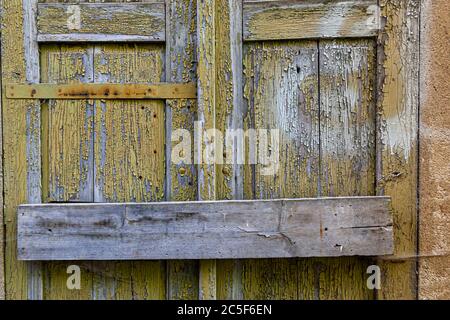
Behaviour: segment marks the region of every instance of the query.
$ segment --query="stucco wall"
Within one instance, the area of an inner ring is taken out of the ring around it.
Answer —
[[[4,273],[4,265],[5,267],[4,260],[4,231],[3,208],[3,145],[2,136],[3,138],[2,131],[2,110],[0,107],[0,300],[5,300]],[[2,19],[3,0],[0,0],[0,25],[4,25],[1,23]],[[0,98],[2,92],[0,87]]]
[[[419,241],[420,255],[425,256],[419,259],[419,299],[450,299],[450,154],[450,27],[450,0],[424,0],[423,4],[421,24],[422,28],[421,37],[421,101],[420,124],[420,184]]]

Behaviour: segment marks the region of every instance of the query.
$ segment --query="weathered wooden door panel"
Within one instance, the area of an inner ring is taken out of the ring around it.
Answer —
[[[267,165],[246,166],[248,172],[244,179],[245,198],[315,197],[320,196],[375,195],[375,125],[376,121],[374,88],[375,84],[375,53],[374,42],[370,40],[321,40],[317,41],[281,41],[247,42],[244,46],[244,101],[247,110],[246,127],[258,129],[280,129],[279,150],[268,150],[280,153],[279,170],[275,175],[266,175]],[[310,298],[323,299],[344,298],[351,299],[374,298],[373,294],[366,286],[366,268],[373,263],[367,259],[258,260],[244,262],[242,279],[243,297],[251,299],[285,299]],[[339,284],[332,280],[339,279]]]
[[[335,41],[320,41],[320,120],[321,170],[321,195],[328,196],[342,196],[375,195],[376,131],[376,102],[375,93],[376,65],[375,44],[373,40],[335,40]]]
[[[164,101],[126,101],[105,100],[95,102],[95,202],[145,202],[158,201],[164,199],[165,169],[165,128]],[[137,46],[131,45],[105,45],[95,47],[94,58],[95,83],[153,83],[164,82],[165,78],[164,67],[164,48],[160,45]]]
[[[186,129],[193,133],[196,107],[194,101],[177,99],[165,101],[97,100],[50,100],[42,105],[42,185],[44,202],[135,202],[169,200],[196,200],[196,173],[192,164],[186,163],[171,164],[171,148],[166,146],[166,136],[177,129]],[[116,5],[107,3],[69,7],[65,1],[38,1],[52,5],[38,5],[37,41],[56,43],[51,45],[40,43],[41,82],[60,84],[77,83],[132,83],[195,82],[195,23],[196,1],[174,0],[166,3],[156,1],[138,5]],[[78,291],[68,290],[66,284],[67,276],[66,269],[71,263],[43,263],[42,269],[37,263],[30,281],[36,285],[28,290],[28,296],[45,299],[69,298],[108,299],[141,299],[198,298],[198,263],[178,261],[166,262],[154,261],[150,262],[97,262],[73,263],[82,267],[82,289]],[[96,40],[118,42],[126,40],[127,44],[95,44]],[[77,23],[77,9],[82,23],[73,30],[68,23]],[[61,41],[78,43],[61,45]],[[160,42],[150,45],[140,42]]]
[[[85,202],[156,201],[164,199],[165,166],[164,101],[109,101],[50,100],[47,106],[43,106],[43,173],[43,190],[49,202]],[[95,45],[88,46],[66,45],[53,45],[41,47],[41,81],[51,83],[103,82],[112,83],[156,83],[165,81],[164,58],[164,47],[160,45]],[[128,263],[98,263],[84,264],[83,277],[92,277],[92,283],[84,289],[84,295],[99,299],[135,299],[163,298],[165,294],[165,267],[163,262],[132,262]],[[68,274],[57,265],[46,263],[43,285],[44,299],[57,298],[61,295],[69,297],[71,292],[63,284]]]
[[[42,118],[43,156],[43,194],[45,202],[63,202],[74,201],[93,202],[93,119],[94,109],[92,101],[60,100],[51,100],[42,106],[43,114]],[[51,45],[41,47],[40,55],[41,65],[41,76],[42,82],[55,83],[85,83],[93,82],[93,47],[84,46]]]
[[[279,41],[275,42],[258,42],[244,45],[244,101],[247,110],[246,127],[257,129],[279,130],[279,147],[276,143],[273,136],[268,135],[269,145],[268,155],[276,155],[279,151],[279,168],[259,164],[253,167],[251,180],[245,180],[245,197],[261,199],[270,198],[292,198],[313,197],[317,196],[319,164],[319,121],[318,50],[316,42],[288,41]],[[263,148],[263,141],[258,141],[257,149]],[[252,167],[246,165],[246,170]]]

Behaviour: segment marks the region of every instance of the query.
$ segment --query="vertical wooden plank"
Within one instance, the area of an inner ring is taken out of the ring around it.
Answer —
[[[35,101],[13,101],[6,98],[2,89],[3,134],[4,162],[4,221],[6,229],[5,236],[6,241],[5,246],[5,287],[7,299],[26,299],[28,290],[27,281],[27,267],[25,263],[17,261],[16,256],[17,245],[16,240],[16,211],[17,205],[26,203],[28,199],[27,188],[27,138],[26,134],[27,114],[28,110],[33,110]],[[2,35],[1,39],[2,68],[2,84],[13,82],[19,83],[26,81],[26,71],[23,26],[23,13],[22,0],[2,1]]]
[[[419,66],[420,0],[380,0],[382,12],[382,28],[379,39],[378,101],[379,115],[378,123],[379,129],[379,150],[377,168],[377,189],[379,195],[391,195],[394,218],[395,251],[396,261],[392,262],[378,262],[383,273],[381,288],[377,297],[384,299],[415,299],[417,295],[417,286],[416,263],[415,259],[401,259],[417,254],[417,206],[418,130],[419,86]]]
[[[177,99],[179,100],[167,100],[166,105],[166,201],[195,201],[197,197],[197,174],[196,167],[193,161],[194,155],[194,123],[196,119],[197,102],[193,100]],[[167,0],[166,5],[166,78],[168,82],[196,82],[196,0]],[[198,261],[167,261],[167,298],[171,300],[190,300],[198,298],[199,276]],[[172,153],[178,144],[185,142],[180,140],[188,137],[183,135],[187,133],[191,141],[187,141],[190,147],[191,152],[181,150],[172,157]]]
[[[39,203],[42,201],[41,178],[41,112],[40,103],[35,101],[27,110],[26,124],[27,148],[27,197],[29,203]],[[24,19],[23,23],[24,43],[24,49],[26,68],[26,81],[29,83],[38,83],[40,78],[39,49],[37,41],[37,28],[36,24],[37,14],[37,0],[31,0],[23,4],[23,13]],[[38,262],[33,262],[28,264],[28,299],[33,300],[38,300],[42,299],[42,264]]]
[[[164,200],[165,155],[164,106],[163,101],[122,101],[108,100],[95,102],[95,202],[146,202]],[[95,82],[122,83],[151,83],[164,81],[164,48],[160,45],[103,45],[94,49]],[[165,263],[161,261],[152,262],[119,262],[105,263],[97,266],[109,269],[113,276],[107,278],[100,276],[94,283],[94,297],[101,299],[163,299],[165,295]]]
[[[321,150],[321,195],[326,196],[369,196],[375,194],[375,125],[376,115],[375,108],[376,104],[374,95],[376,70],[375,63],[375,43],[371,40],[335,40],[335,41],[320,41],[320,62]]]
[[[131,101],[105,100],[95,102],[95,202],[124,202],[128,201],[139,202],[159,201],[164,199],[164,146],[165,142],[164,129],[164,112],[162,101]],[[164,50],[160,45],[148,46],[121,45],[111,46],[105,46],[95,47],[95,83],[148,83],[164,81]]]
[[[27,157],[28,165],[27,174],[28,188],[27,186],[28,200],[31,203],[39,203],[42,201],[41,184],[41,146],[40,127],[41,123],[40,106],[40,102],[35,102],[34,106],[27,111]],[[26,79],[27,83],[39,83],[40,77],[39,49],[36,37],[37,37],[36,16],[37,18],[37,0],[30,0],[25,3],[23,7],[24,13],[24,23],[23,27],[24,37],[24,50],[26,65]]]
[[[223,155],[217,155],[224,158],[217,166],[216,175],[217,200],[223,200],[242,199],[243,195],[243,190],[242,186],[243,180],[241,173],[242,169],[242,164],[238,163],[238,144],[233,140],[229,145],[226,139],[227,131],[243,129],[243,120],[242,101],[243,103],[242,62],[242,1],[234,0],[220,0],[216,2],[216,19],[221,22],[216,27],[215,33],[216,39],[215,65],[216,69],[221,71],[216,73],[216,104],[215,123],[216,129],[220,131],[224,138],[222,144]]]
[[[291,197],[295,198],[316,196],[318,191],[319,155],[319,114],[318,91],[318,49],[315,41],[298,42],[294,41],[247,43],[244,48],[244,98],[247,114],[245,120],[245,128],[264,129],[271,140],[275,137],[266,129],[279,130],[279,143],[264,144],[262,140],[257,139],[256,143],[258,151],[273,152],[275,156],[273,170],[267,170],[271,165],[258,164],[245,166],[244,185],[245,197],[258,199]],[[243,268],[244,299],[299,299],[299,287],[302,291],[300,297],[313,296],[313,286],[299,286],[299,267],[305,267],[297,259],[247,260]]]
[[[3,190],[4,192],[3,183],[4,182],[3,175],[3,134],[0,134],[0,197],[0,221],[1,225],[0,230],[0,289],[0,300],[5,300],[5,272],[4,268],[5,264],[5,257],[4,253],[5,248],[4,221],[4,201]],[[3,126],[2,103],[0,103],[0,132],[3,133]],[[3,20],[2,16],[3,8],[3,0],[0,0],[0,25],[3,25]],[[2,95],[2,87],[1,83],[2,80],[0,76],[0,98]],[[0,31],[0,52],[1,50],[1,39],[2,35]],[[1,71],[2,64],[1,55],[0,58],[0,69]]]
[[[43,129],[46,134],[43,149],[44,166],[43,170],[45,197],[45,202],[66,202],[70,201],[87,202],[93,202],[93,110],[92,101],[81,100],[50,100],[43,108],[48,117],[44,121]],[[93,82],[93,50],[86,46],[79,46],[55,45],[41,48],[42,82],[51,83],[76,83]]]
[[[242,151],[239,144],[238,136],[234,137],[233,132],[237,134],[241,133],[243,128],[243,86],[242,77],[243,73],[242,58],[243,45],[242,40],[242,0],[218,0],[216,4],[215,13],[218,23],[215,31],[216,43],[215,62],[216,70],[220,70],[216,75],[216,100],[215,127],[221,132],[223,139],[222,145],[223,155],[222,163],[217,165],[216,176],[217,200],[243,199],[243,163],[239,158]],[[240,260],[217,261],[217,299],[242,299],[242,264]]]
[[[266,130],[279,130],[279,146],[277,151],[276,143],[266,144],[266,149],[274,154],[274,165],[270,162],[266,165],[258,163],[255,169],[255,183],[254,196],[258,199],[287,197],[298,198],[315,196],[317,194],[319,141],[318,132],[318,104],[317,47],[315,42],[304,42],[287,41],[283,42],[268,42],[246,45],[244,54],[245,78],[246,82],[244,92],[249,114],[254,122],[254,128]],[[258,152],[264,152],[264,142],[258,140]],[[276,137],[267,132],[269,141],[275,142]]]
[[[51,202],[56,201],[61,202],[74,201],[93,202],[93,101],[71,100],[66,101],[52,100],[42,104],[42,131],[43,141],[42,145],[43,181],[44,202]],[[93,49],[87,46],[50,45],[41,47],[41,54],[40,58],[42,82],[51,83],[76,83],[93,82]],[[51,300],[63,297],[70,299],[82,299],[90,296],[89,280],[92,276],[87,269],[82,269],[81,278],[83,282],[81,290],[69,290],[66,284],[68,276],[66,268],[72,264],[76,265],[80,263],[58,263],[46,262],[42,271],[43,285],[43,298]]]
[[[320,192],[322,196],[367,196],[375,194],[375,184],[376,136],[376,105],[374,92],[376,71],[375,62],[375,43],[371,40],[335,40],[335,41],[320,41],[320,139],[321,149]],[[320,261],[321,270],[319,278],[319,299],[370,299],[374,297],[374,292],[368,289],[366,284],[367,276],[366,271],[368,266],[373,264],[370,259],[356,258],[344,258],[342,259],[324,259]]]
[[[201,138],[197,143],[195,151],[198,165],[198,200],[214,200],[216,197],[216,173],[215,158],[218,154],[204,152],[204,150],[217,149],[216,141],[212,135],[208,136],[205,134],[207,130],[215,129],[215,116],[216,110],[215,105],[216,85],[215,52],[215,26],[216,22],[215,15],[216,0],[207,1],[202,0],[197,3],[197,33],[198,47],[197,51],[198,57],[198,123],[197,132],[201,134]],[[199,295],[200,299],[216,299],[216,261],[200,261],[199,284]]]

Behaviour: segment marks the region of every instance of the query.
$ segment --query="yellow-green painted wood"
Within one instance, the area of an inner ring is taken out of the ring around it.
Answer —
[[[417,254],[417,228],[418,210],[417,206],[418,166],[418,138],[419,80],[420,14],[421,0],[381,0],[380,5],[382,10],[381,14],[385,23],[378,39],[378,86],[377,90],[378,98],[379,148],[377,174],[377,194],[392,196],[392,203],[394,219],[394,229],[395,261],[378,261],[383,273],[381,289],[378,293],[378,299],[417,299],[417,259],[403,259]]]
[[[369,196],[375,194],[376,132],[376,103],[374,91],[376,75],[375,44],[373,40],[335,40],[333,41],[320,41],[319,45],[320,57],[320,156],[321,160],[320,175],[320,195],[325,196]],[[340,258],[338,259],[323,259],[318,262],[320,273],[318,277],[319,283],[317,290],[319,299],[371,299],[375,298],[375,291],[367,289],[367,268],[375,262],[366,258]]]
[[[247,112],[245,120],[245,128],[279,130],[279,150],[272,149],[275,155],[279,151],[278,168],[273,168],[274,175],[264,171],[270,168],[260,164],[245,167],[244,186],[245,198],[250,199],[316,197],[318,192],[319,166],[319,97],[318,74],[318,50],[317,43],[313,41],[276,41],[247,43],[244,48],[244,100]],[[306,296],[313,296],[314,286],[305,286],[299,291],[298,282],[303,276],[299,269],[299,259],[265,259],[244,261],[242,276],[244,299],[296,299]],[[276,148],[276,143],[270,143],[267,147],[258,139],[257,144],[258,148]],[[275,138],[269,135],[269,139]]]
[[[173,141],[167,141],[166,148],[166,201],[195,201],[197,197],[197,168],[193,162],[194,154],[194,139],[192,139],[194,131],[194,125],[197,115],[197,100],[166,100],[166,136]],[[167,0],[166,5],[166,81],[175,82],[193,82],[197,81],[196,70],[196,31],[197,21],[196,16],[197,4],[196,0]],[[167,261],[167,299],[185,299],[193,300],[199,298],[199,261]],[[176,134],[177,130],[185,130],[190,133],[191,141],[190,140],[191,153],[183,152],[178,154],[179,162],[172,161],[173,148],[180,142],[181,136]]]
[[[27,201],[27,188],[26,137],[26,117],[27,109],[31,106],[32,101],[13,102],[5,98],[4,90],[2,91],[3,130],[4,140],[3,144],[4,150],[3,156],[4,160],[4,210],[5,238],[9,240],[5,244],[5,287],[7,299],[27,299],[27,270],[26,264],[16,260],[16,206]],[[17,82],[24,82],[26,77],[22,28],[23,30],[23,21],[22,0],[2,1],[2,34],[1,38],[2,44],[2,85],[8,81]]]

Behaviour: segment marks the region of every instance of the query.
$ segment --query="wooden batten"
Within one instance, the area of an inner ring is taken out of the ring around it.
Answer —
[[[252,41],[288,39],[335,38],[373,37],[377,35],[379,30],[379,12],[376,0],[348,1],[301,1],[284,0],[280,1],[244,1],[243,10],[244,26],[243,35],[245,41]]]
[[[125,204],[69,204],[23,205],[18,210],[18,255],[20,260],[125,260],[186,259],[275,258],[303,257],[372,256],[388,255],[393,252],[392,222],[390,208],[390,197],[350,197],[346,198],[334,198],[232,201],[180,202]]]
[[[38,32],[37,37],[37,42],[154,42],[165,41],[165,2],[153,2],[151,3],[82,3],[78,4],[52,3],[38,4],[37,27]]]
[[[111,84],[89,83],[83,83],[81,84],[69,84],[65,85],[43,84],[24,85],[12,84],[6,86],[6,96],[10,99],[104,99],[112,99],[195,99],[197,95],[196,85],[191,83],[183,84],[164,83],[156,84]]]

